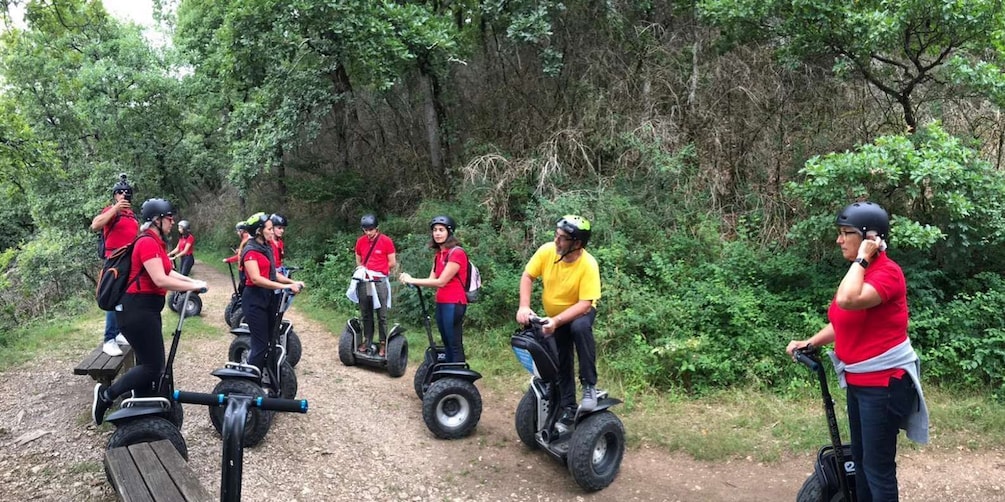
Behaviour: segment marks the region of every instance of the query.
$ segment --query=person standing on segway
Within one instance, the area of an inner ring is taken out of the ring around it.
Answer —
[[[526,266],[520,281],[519,306],[515,320],[522,325],[527,325],[533,312],[530,306],[534,280],[540,278],[543,286],[541,298],[547,318],[542,330],[545,336],[554,336],[558,352],[560,378],[558,383],[561,394],[561,404],[565,411],[565,421],[569,421],[576,414],[573,348],[579,357],[579,377],[584,390],[580,408],[584,411],[593,411],[597,405],[597,382],[595,341],[592,328],[596,315],[596,302],[602,297],[599,267],[594,257],[585,250],[591,235],[591,223],[584,217],[568,214],[558,221],[553,241],[542,245],[535,253]]]
[[[829,324],[809,339],[789,342],[785,350],[791,357],[796,349],[834,344],[834,351],[830,353],[841,387],[846,389],[852,453],[856,468],[855,486],[857,501],[898,501],[899,495],[896,466],[897,437],[901,428],[906,429],[908,439],[924,444],[928,442],[928,414],[920,384],[920,360],[911,345],[907,330],[909,316],[906,295],[906,282],[900,266],[887,256],[886,243],[890,228],[888,213],[873,202],[856,202],[844,208],[837,216],[835,223],[838,228],[837,245],[850,265],[838,287],[828,311]]]
[[[179,271],[182,275],[189,276],[194,262],[194,244],[195,240],[190,228],[190,224],[187,220],[183,220],[178,223],[179,237],[176,247],[169,253],[169,259],[173,260],[180,257]]]
[[[463,343],[463,321],[468,303],[464,285],[467,281],[468,257],[454,234],[456,227],[455,221],[449,216],[441,215],[433,218],[430,223],[431,239],[428,246],[435,251],[432,268],[429,277],[425,279],[414,278],[407,273],[402,272],[399,277],[399,282],[424,287],[437,287],[435,318],[445,348],[446,362],[465,362]]]
[[[287,218],[277,213],[273,213],[270,217],[273,223],[273,232],[274,236],[270,243],[272,247],[275,261],[275,265],[278,272],[284,275],[288,275],[288,272],[283,263],[285,256],[285,248],[283,239],[283,235],[288,224]]]
[[[251,337],[251,345],[248,363],[263,370],[269,338],[276,328],[278,297],[273,291],[289,287],[294,293],[298,293],[306,284],[292,280],[277,272],[274,264],[272,247],[269,243],[273,237],[273,222],[265,212],[258,212],[246,221],[246,231],[254,237],[248,240],[241,251],[240,263],[245,275],[245,288],[242,294],[242,306]]]
[[[133,189],[127,181],[126,174],[120,174],[120,179],[111,189],[113,203],[103,209],[101,213],[93,218],[90,226],[91,230],[102,232],[103,251],[100,258],[107,259],[117,249],[127,245],[135,238],[139,229],[139,224],[134,213],[131,208]],[[120,332],[114,311],[106,311],[105,328],[102,351],[109,356],[122,356],[122,351],[119,346],[128,344],[127,340]]]
[[[166,248],[165,240],[173,225],[173,209],[171,204],[164,199],[154,198],[146,201],[141,207],[141,215],[144,221],[132,251],[129,284],[115,313],[122,333],[133,348],[136,364],[109,386],[100,383],[95,385],[92,406],[92,417],[97,425],[102,424],[105,413],[119,396],[134,390],[141,396],[154,389],[165,365],[165,356],[161,312],[165,304],[166,291],[200,291],[207,287],[204,281],[191,279],[173,270]]]
[[[360,224],[363,234],[355,244],[356,271],[353,278],[359,279],[356,286],[361,321],[365,340],[357,349],[358,352],[366,353],[372,344],[374,332],[374,310],[377,310],[379,337],[378,357],[386,356],[387,330],[387,317],[391,300],[389,276],[391,270],[397,268],[396,253],[393,241],[379,230],[377,217],[371,213],[361,217]],[[375,308],[374,298],[378,304]]]

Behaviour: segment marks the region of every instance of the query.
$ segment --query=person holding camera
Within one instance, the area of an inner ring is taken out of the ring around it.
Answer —
[[[116,249],[130,244],[137,235],[139,230],[139,223],[132,209],[131,202],[134,190],[127,180],[127,175],[123,173],[116,184],[111,188],[112,204],[104,208],[91,222],[90,230],[102,233],[99,250],[102,259],[107,259]],[[110,356],[122,356],[122,351],[118,345],[128,345],[126,338],[120,334],[114,311],[107,311],[106,315],[104,337],[102,345],[102,351]]]
[[[883,208],[873,202],[856,202],[845,207],[836,217],[837,235],[836,242],[849,265],[830,304],[827,324],[809,339],[789,342],[785,350],[791,357],[796,349],[834,344],[834,351],[829,353],[842,388],[846,389],[852,456],[856,466],[855,485],[857,501],[895,501],[899,498],[896,461],[897,439],[900,429],[906,429],[908,439],[921,443],[928,443],[928,415],[920,383],[920,361],[911,344],[907,331],[909,317],[905,277],[899,265],[886,255],[886,242],[890,229],[889,216]]]

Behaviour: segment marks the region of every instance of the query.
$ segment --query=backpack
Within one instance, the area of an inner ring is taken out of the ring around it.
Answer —
[[[467,281],[461,284],[463,285],[468,303],[476,303],[479,299],[480,289],[482,286],[482,282],[480,272],[476,266],[472,262],[469,256],[467,267]],[[449,261],[449,253],[447,259]]]
[[[131,265],[131,256],[136,243],[139,239],[150,236],[140,235],[129,244],[117,249],[105,261],[97,281],[96,298],[99,308],[106,311],[114,311],[116,306],[121,303],[121,299],[130,285],[138,281],[143,269],[138,273],[132,281],[129,280]]]

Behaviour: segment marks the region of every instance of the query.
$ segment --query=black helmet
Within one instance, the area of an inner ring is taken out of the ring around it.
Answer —
[[[574,240],[580,241],[582,247],[586,248],[591,235],[591,224],[587,219],[577,215],[564,215],[557,223],[557,228],[562,230],[568,234]]]
[[[253,236],[257,234],[258,230],[262,228],[267,221],[269,221],[269,216],[263,212],[258,212],[251,216],[244,222],[246,226],[246,231]]]
[[[245,232],[247,228],[247,225],[245,221],[239,221],[235,226],[235,231],[238,232]]]
[[[113,198],[116,193],[122,191],[126,193],[127,199],[131,199],[133,194],[133,190],[132,186],[127,182],[127,173],[121,173],[119,176],[119,181],[113,186],[111,190]]]
[[[872,202],[857,202],[847,206],[837,215],[835,224],[839,226],[845,226],[852,227],[859,231],[864,238],[869,231],[875,231],[881,239],[887,240],[890,228],[889,217],[887,212],[877,204]]]
[[[366,214],[361,217],[360,225],[363,230],[367,230],[375,228],[378,226],[378,220],[376,216],[372,214]]]
[[[141,207],[141,215],[144,222],[151,222],[154,218],[173,215],[173,208],[170,202],[166,200],[158,198],[152,198],[144,202]]]
[[[280,227],[284,227],[288,226],[288,222],[287,218],[282,215],[277,213],[274,213],[269,217],[272,221],[274,226]]]
[[[431,231],[434,225],[442,225],[446,227],[448,231],[448,235],[453,235],[456,227],[455,221],[449,216],[443,215],[434,217],[430,222],[429,227]]]
[[[184,231],[189,231],[190,227],[190,223],[186,220],[181,220],[178,224],[179,228]]]

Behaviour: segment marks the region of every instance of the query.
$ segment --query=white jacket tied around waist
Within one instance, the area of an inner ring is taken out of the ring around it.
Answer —
[[[852,364],[846,364],[839,359],[833,351],[828,351],[838,377],[840,387],[843,389],[847,387],[845,372],[854,373],[866,373],[895,368],[905,370],[912,380],[918,395],[919,404],[911,414],[905,417],[899,428],[905,430],[907,437],[913,441],[922,444],[927,444],[929,440],[929,416],[920,381],[920,360],[913,348],[909,338],[884,353],[867,360]]]
[[[377,292],[378,282],[380,287],[387,288],[387,308],[391,308],[391,289],[389,279],[385,274],[360,266],[355,269],[345,296],[354,303],[359,303],[357,288],[360,281],[366,281],[369,289],[368,296],[372,296],[373,306],[374,310],[382,307]]]

